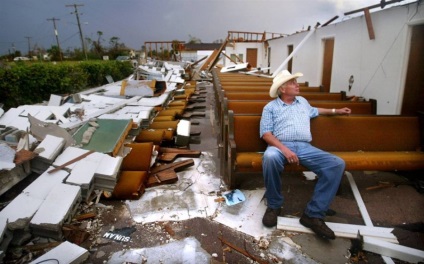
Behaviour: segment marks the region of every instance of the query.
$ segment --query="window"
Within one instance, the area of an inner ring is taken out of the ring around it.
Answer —
[[[243,58],[243,54],[231,54],[231,60],[237,62],[237,63],[244,62]]]

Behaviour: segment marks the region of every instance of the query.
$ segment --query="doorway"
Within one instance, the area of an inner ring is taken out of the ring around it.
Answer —
[[[424,111],[424,48],[424,25],[412,26],[412,30],[409,59],[408,62],[406,79],[405,83],[403,99],[402,106],[401,115],[417,115],[417,111]]]
[[[323,39],[324,50],[323,59],[323,64],[322,79],[321,84],[323,87],[323,91],[326,92],[330,92],[331,85],[332,67],[334,48],[334,38]]]
[[[293,73],[292,68],[293,62],[293,58],[292,56],[288,62],[287,66],[287,70],[292,73]],[[288,52],[289,56],[292,54],[294,47],[293,49],[293,45],[288,45],[287,48],[288,48]]]
[[[251,66],[252,68],[256,68],[257,66],[257,56],[258,50],[255,48],[247,48],[246,53],[246,62],[248,62]]]

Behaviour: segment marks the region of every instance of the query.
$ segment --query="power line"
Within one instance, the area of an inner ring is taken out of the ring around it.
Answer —
[[[27,38],[28,44],[28,57],[31,58],[32,58],[31,49],[30,39],[33,37],[30,37],[26,36],[25,38]]]
[[[56,18],[52,17],[54,18],[48,19],[46,20],[51,21],[53,21],[54,28],[55,34],[56,39],[59,51],[59,55],[61,62],[62,60],[62,55],[59,41],[58,34],[56,26],[56,21],[61,20]]]
[[[78,11],[77,7],[80,6],[85,6],[81,4],[73,4],[71,5],[64,5],[67,7],[74,7],[75,11],[74,13],[76,14],[77,22],[79,30],[82,46],[83,51],[85,56],[86,61],[87,59],[87,54],[84,42],[83,35],[80,23]]]

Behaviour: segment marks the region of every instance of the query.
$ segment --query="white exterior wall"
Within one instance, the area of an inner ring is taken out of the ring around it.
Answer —
[[[181,51],[181,57],[182,61],[189,61],[194,62],[198,60],[197,57],[197,51]]]
[[[348,79],[352,74],[355,80],[349,95],[361,96],[367,99],[373,98],[377,100],[377,114],[400,114],[404,82],[405,82],[409,51],[411,26],[424,23],[424,5],[412,4],[390,8],[370,14],[375,35],[374,41],[369,39],[366,21],[364,15],[317,29],[293,57],[293,72],[301,72],[305,74],[299,81],[308,81],[311,86],[317,86],[321,84],[323,57],[323,39],[334,38],[334,48],[331,85],[331,92],[348,91]],[[294,49],[304,39],[308,32],[303,32],[294,35],[268,41],[271,48],[271,73],[277,69],[288,55],[287,45],[293,45]],[[266,57],[262,63],[267,62]]]
[[[210,56],[213,52],[213,50],[200,50],[198,51],[182,51],[181,53],[182,61],[196,62],[206,56]],[[223,63],[223,58],[219,58],[221,59],[216,63],[221,64]],[[201,62],[199,63],[201,64],[205,62],[205,60]]]
[[[230,58],[232,53],[237,55],[242,54],[243,54],[243,62],[246,62],[247,50],[248,48],[257,49],[257,67],[266,67],[267,65],[267,60],[265,56],[264,43],[251,42],[247,43],[241,42],[229,43],[225,49],[225,52]],[[223,60],[224,62],[224,66],[228,66],[234,64],[231,60],[224,56]]]

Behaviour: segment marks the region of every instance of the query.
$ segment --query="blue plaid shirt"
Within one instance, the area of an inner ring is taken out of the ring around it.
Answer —
[[[312,107],[304,97],[296,95],[295,100],[292,104],[286,104],[279,98],[274,99],[265,106],[263,110],[260,125],[260,135],[261,139],[265,132],[271,132],[280,142],[289,141],[298,141],[309,142],[313,139],[310,130],[310,119],[319,115],[318,109],[316,107]]]

